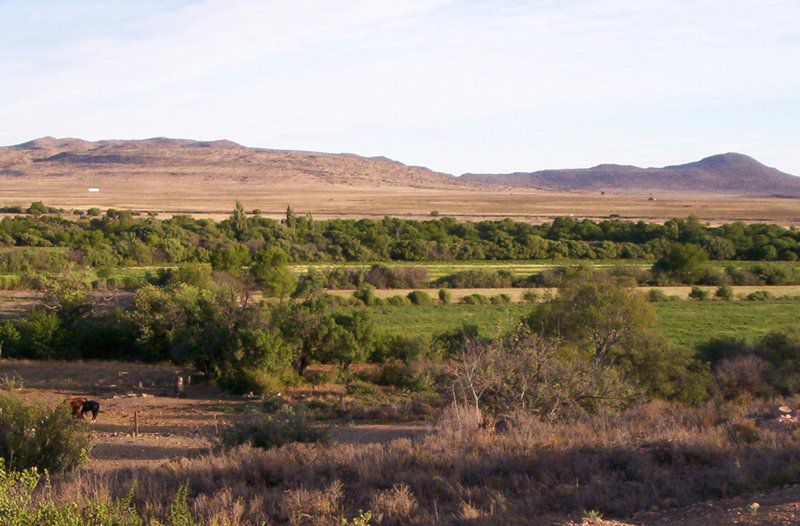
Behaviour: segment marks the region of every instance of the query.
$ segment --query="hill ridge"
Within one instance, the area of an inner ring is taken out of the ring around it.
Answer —
[[[337,153],[248,147],[226,139],[198,140],[162,137],[139,139],[109,139],[96,141],[46,136],[12,146],[0,147],[0,177],[69,177],[114,178],[201,176],[241,182],[250,181],[286,185],[322,184],[365,187],[462,188],[488,185],[493,188],[516,187],[561,191],[607,191],[626,193],[654,192],[800,196],[800,178],[764,165],[748,155],[734,152],[715,154],[690,163],[644,168],[631,165],[604,163],[588,168],[557,169],[501,174],[468,173],[458,177],[419,166],[408,165],[384,156],[363,156],[352,153]]]
[[[468,173],[461,176],[463,180],[476,183],[550,190],[616,191],[622,192],[663,191],[680,193],[695,192],[758,195],[787,195],[800,196],[800,178],[767,166],[744,154],[733,152],[728,152],[709,156],[697,161],[682,164],[644,168],[632,165],[600,164],[589,168],[553,169],[530,172],[516,172],[504,174],[488,174]]]
[[[95,177],[194,176],[229,178],[239,181],[255,180],[277,184],[290,183],[313,183],[355,185],[437,187],[466,184],[451,175],[433,171],[424,167],[412,166],[384,157],[366,157],[350,153],[336,153],[247,147],[228,140],[216,140],[206,141],[160,137],[133,140],[113,139],[94,141],[46,136],[12,146],[0,147],[0,175],[19,177],[54,177],[87,176]]]

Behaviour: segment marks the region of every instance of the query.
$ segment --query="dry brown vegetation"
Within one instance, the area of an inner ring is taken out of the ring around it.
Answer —
[[[124,496],[135,486],[135,503],[163,514],[180,486],[188,482],[190,510],[209,524],[334,524],[368,509],[375,524],[565,524],[570,517],[578,523],[589,509],[636,524],[684,524],[673,517],[700,516],[680,508],[696,502],[745,494],[797,481],[800,475],[797,425],[775,425],[771,412],[781,403],[800,404],[800,398],[687,408],[675,403],[653,402],[617,415],[584,416],[574,421],[548,424],[519,415],[507,429],[478,431],[472,413],[447,413],[433,432],[416,423],[348,426],[333,429],[331,445],[290,445],[266,451],[243,446],[225,453],[210,453],[216,418],[218,426],[265,409],[261,401],[225,395],[208,385],[190,385],[183,398],[175,398],[170,390],[177,368],[116,362],[38,362],[2,360],[0,372],[22,396],[55,404],[73,394],[90,395],[104,405],[93,435],[97,442],[88,465],[73,473],[53,477],[49,494],[58,501],[73,502],[76,495],[103,500]],[[140,436],[132,435],[133,411],[141,412]],[[320,385],[316,394],[342,392],[334,386]],[[735,510],[742,510],[752,497],[737,501]],[[746,512],[718,512],[727,517]]]
[[[103,471],[85,470],[54,480],[54,494],[66,500],[77,491],[101,498],[124,495],[135,481],[137,503],[163,506],[185,481],[189,481],[192,509],[201,517],[229,520],[228,524],[257,524],[261,521],[294,524],[329,524],[341,517],[352,517],[369,508],[385,524],[536,524],[555,523],[558,516],[580,516],[585,510],[599,510],[606,516],[633,517],[642,510],[683,506],[700,500],[724,497],[796,480],[800,469],[795,428],[759,427],[753,421],[773,408],[774,402],[738,407],[710,406],[697,410],[656,402],[616,416],[596,416],[566,424],[547,424],[523,418],[506,434],[476,433],[472,423],[442,422],[438,433],[416,441],[401,439],[382,444],[316,446],[292,445],[266,452],[245,447],[221,455],[171,461],[161,466]]]

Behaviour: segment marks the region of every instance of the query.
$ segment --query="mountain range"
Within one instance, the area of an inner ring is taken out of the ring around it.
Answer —
[[[462,180],[486,184],[568,191],[573,190],[611,191],[623,193],[655,191],[760,195],[783,195],[800,196],[800,178],[764,165],[749,156],[737,153],[726,153],[708,157],[692,163],[655,168],[643,168],[625,165],[605,164],[583,169],[560,169],[504,174],[464,174]]]
[[[727,153],[708,157],[696,162],[659,168],[643,168],[625,165],[605,164],[583,169],[560,169],[502,174],[467,174],[457,177],[421,167],[411,166],[382,157],[364,157],[352,154],[335,154],[304,151],[249,148],[230,141],[199,141],[159,138],[140,140],[107,140],[92,142],[79,139],[60,139],[45,137],[17,145],[0,148],[0,179],[84,177],[97,181],[109,178],[164,177],[177,182],[183,177],[199,176],[208,180],[218,179],[244,182],[253,181],[284,186],[327,185],[367,187],[456,188],[468,186],[519,187],[561,191],[607,191],[615,193],[633,193],[654,192],[726,194],[761,196],[800,196],[800,178],[766,166],[743,154]]]

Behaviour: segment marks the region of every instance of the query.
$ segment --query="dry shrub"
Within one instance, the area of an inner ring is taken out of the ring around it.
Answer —
[[[331,524],[338,518],[356,516],[361,509],[381,513],[386,524],[458,523],[468,520],[507,524],[528,523],[547,514],[566,515],[594,509],[609,517],[625,517],[653,506],[682,505],[800,481],[800,444],[790,430],[777,426],[753,427],[780,404],[798,407],[798,399],[756,401],[745,404],[713,404],[691,409],[676,403],[652,402],[616,415],[583,416],[569,423],[550,423],[517,414],[513,429],[501,434],[475,433],[477,423],[467,414],[449,417],[437,432],[416,441],[401,439],[384,444],[341,444],[330,446],[292,444],[266,451],[245,446],[220,454],[187,460],[169,468],[140,467],[111,471],[83,471],[53,479],[52,493],[66,502],[77,494],[108,499],[124,497],[136,480],[135,506],[163,515],[168,509],[170,497],[188,480],[190,507],[201,520],[214,516],[220,524],[243,525],[266,523]]]
[[[461,506],[460,518],[464,520],[472,520],[479,519],[484,516],[483,512],[468,502],[463,502]]]
[[[396,484],[391,489],[376,492],[373,496],[370,509],[374,513],[376,518],[384,525],[395,524],[404,524],[410,519],[412,514],[417,507],[417,502],[413,493],[407,484]]]
[[[309,525],[331,525],[340,514],[343,494],[343,487],[341,481],[335,480],[327,488],[317,489],[310,489],[302,487],[286,491],[279,504],[280,511],[292,526]]]
[[[719,396],[729,399],[745,396],[758,397],[763,397],[775,394],[774,390],[767,380],[767,375],[773,367],[763,358],[752,355],[741,355],[722,360],[716,367],[714,373],[714,386]]]

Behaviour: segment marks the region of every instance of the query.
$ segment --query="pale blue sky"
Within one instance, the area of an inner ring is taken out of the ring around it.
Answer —
[[[91,139],[165,136],[208,140],[226,138],[251,146],[380,155],[450,173],[507,171],[586,166],[607,162],[653,166],[686,162],[714,153],[738,151],[800,176],[800,0],[625,0],[459,1],[453,0],[227,1],[0,0],[0,144],[14,144],[45,135]]]

